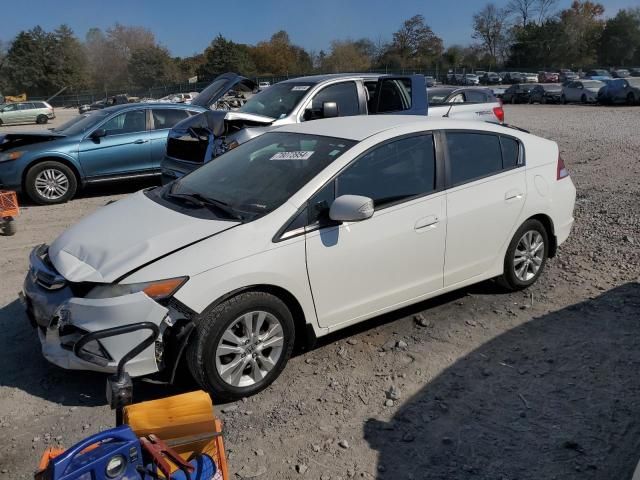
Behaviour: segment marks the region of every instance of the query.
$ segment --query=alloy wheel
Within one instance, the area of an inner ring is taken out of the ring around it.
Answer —
[[[48,200],[57,200],[63,197],[69,191],[69,179],[62,171],[55,169],[45,169],[36,176],[35,181],[35,188],[40,196]]]
[[[233,321],[225,331],[220,340],[216,349],[215,360],[217,372],[224,382],[235,387],[246,387],[254,385],[264,379],[271,370],[275,367],[283,352],[284,340],[284,332],[281,322],[271,313],[264,311],[253,311],[244,314]]]
[[[545,250],[544,240],[541,234],[535,230],[529,230],[524,233],[520,239],[515,250],[513,263],[515,276],[521,281],[527,282],[536,276],[543,262]]]

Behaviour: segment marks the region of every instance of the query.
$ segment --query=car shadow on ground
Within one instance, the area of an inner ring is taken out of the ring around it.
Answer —
[[[640,282],[623,285],[594,298],[536,318],[493,339],[459,360],[411,398],[407,399],[389,422],[369,418],[364,427],[364,436],[374,450],[379,452],[378,475],[379,479],[560,479],[630,479],[640,454],[640,347]]]

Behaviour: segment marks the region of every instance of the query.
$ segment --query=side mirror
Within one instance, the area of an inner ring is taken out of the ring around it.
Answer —
[[[107,134],[106,130],[101,128],[96,130],[91,134],[91,138],[94,139],[98,139],[106,136]]]
[[[342,195],[334,200],[330,208],[329,214],[329,218],[334,221],[341,222],[355,222],[365,220],[371,217],[374,212],[374,203],[372,199],[368,197],[356,195]]]
[[[322,118],[331,118],[338,117],[339,115],[338,107],[336,102],[324,102],[322,108]]]

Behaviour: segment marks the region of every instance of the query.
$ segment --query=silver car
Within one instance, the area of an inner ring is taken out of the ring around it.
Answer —
[[[0,106],[0,125],[6,124],[31,123],[45,124],[50,120],[54,119],[55,115],[53,107],[46,102],[42,101],[32,101],[28,102],[21,102],[4,104]]]
[[[605,84],[604,82],[596,80],[578,80],[567,83],[563,88],[560,100],[563,104],[570,102],[592,103],[596,103],[598,92]]]

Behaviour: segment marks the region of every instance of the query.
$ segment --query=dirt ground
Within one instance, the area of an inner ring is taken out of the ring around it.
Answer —
[[[574,231],[537,284],[525,292],[506,293],[490,281],[384,316],[325,339],[314,350],[295,356],[273,386],[253,398],[217,408],[224,422],[232,478],[393,479],[629,479],[640,457],[640,206],[640,107],[524,106],[506,106],[507,121],[557,141],[578,190]],[[48,207],[25,206],[15,237],[0,237],[0,421],[0,469],[2,478],[29,478],[45,446],[61,443],[67,446],[89,434],[112,425],[115,417],[105,404],[103,375],[64,371],[48,364],[40,354],[38,342],[16,297],[26,272],[28,251],[39,243],[49,242],[79,218],[111,200],[142,187],[130,184],[87,192],[67,205]],[[154,398],[186,389],[135,383],[136,399]]]

